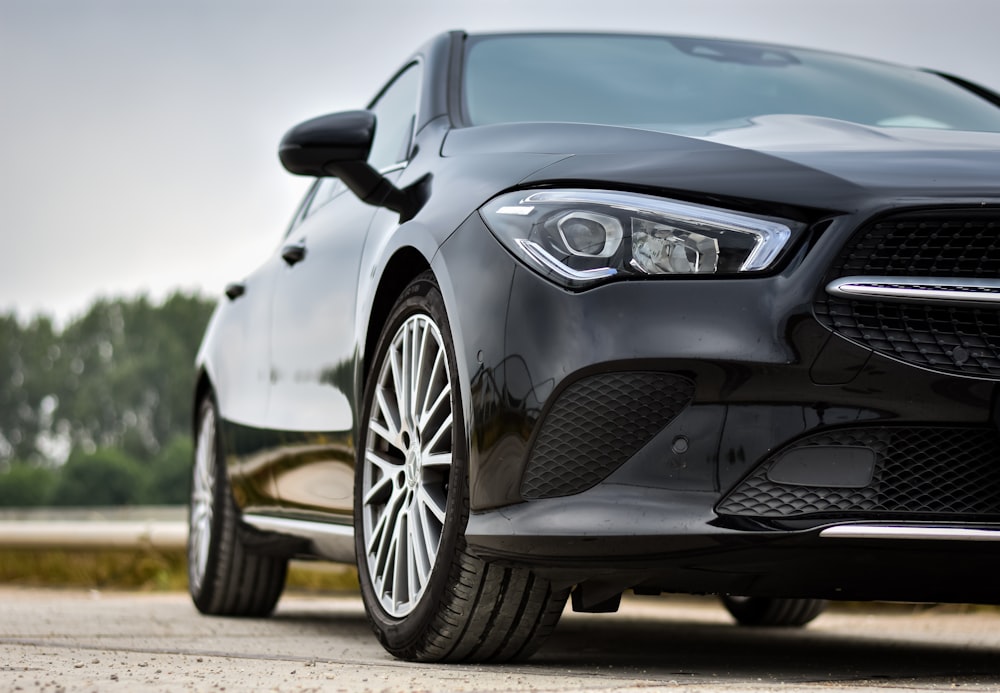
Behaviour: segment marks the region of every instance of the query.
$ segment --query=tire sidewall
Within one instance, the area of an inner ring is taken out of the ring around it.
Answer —
[[[468,446],[466,440],[460,383],[451,330],[439,288],[430,275],[422,275],[407,287],[394,306],[380,336],[365,387],[357,453],[354,506],[355,528],[355,546],[361,590],[367,613],[377,637],[390,652],[402,656],[418,647],[438,613],[443,599],[457,578],[455,557],[461,547],[468,516],[467,468]],[[445,349],[451,378],[453,455],[449,478],[445,520],[441,540],[428,583],[414,610],[402,618],[392,617],[383,608],[371,582],[365,547],[362,500],[365,457],[368,441],[368,426],[381,367],[396,333],[406,320],[416,314],[426,315],[438,326]]]

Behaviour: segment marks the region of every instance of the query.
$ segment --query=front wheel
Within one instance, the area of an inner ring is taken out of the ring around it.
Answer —
[[[723,604],[740,626],[797,627],[804,626],[816,618],[824,611],[827,604],[826,600],[780,598],[742,597],[726,595],[720,597]]]
[[[432,274],[426,273],[414,280],[397,300],[377,345],[364,400],[360,455],[355,492],[356,550],[362,594],[369,620],[380,642],[394,656],[413,661],[506,661],[530,656],[556,625],[566,599],[566,591],[554,592],[550,584],[527,570],[498,567],[468,553],[464,537],[469,511],[467,476],[468,453],[454,348],[441,294]]]

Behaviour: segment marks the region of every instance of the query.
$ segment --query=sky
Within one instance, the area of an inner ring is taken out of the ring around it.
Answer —
[[[956,73],[1000,91],[999,1],[995,0],[481,0],[95,0],[0,0],[0,312],[12,310],[25,319],[43,312],[63,323],[81,314],[95,298],[147,294],[158,300],[174,289],[198,290],[212,297],[250,272],[273,252],[309,181],[284,172],[276,158],[277,143],[288,128],[315,115],[363,107],[415,48],[439,32],[454,29],[481,31],[528,29],[636,31],[750,39],[831,50]]]

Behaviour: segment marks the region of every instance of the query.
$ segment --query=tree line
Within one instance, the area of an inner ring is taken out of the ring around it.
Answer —
[[[186,503],[189,485],[191,454],[191,400],[194,383],[194,357],[215,302],[198,295],[177,292],[156,304],[145,297],[96,300],[84,314],[59,330],[46,315],[21,322],[14,313],[0,314],[0,507],[51,505],[60,506]]]

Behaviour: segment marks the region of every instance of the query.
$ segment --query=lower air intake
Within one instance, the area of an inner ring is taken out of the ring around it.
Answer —
[[[797,442],[768,459],[724,498],[717,508],[718,514],[765,518],[794,518],[806,516],[857,517],[897,516],[902,513],[918,516],[977,518],[1000,515],[1000,437],[993,429],[937,427],[870,427],[838,430],[811,436]],[[841,445],[851,455],[861,448],[872,451],[874,459],[869,480],[856,487],[811,485],[801,480],[789,484],[773,471],[776,465],[791,452],[811,447],[828,448]]]
[[[552,498],[579,493],[598,484],[625,462],[671,421],[690,403],[694,393],[694,382],[682,376],[655,372],[618,372],[587,377],[577,381],[564,390],[545,416],[529,457],[520,490],[524,499]]]

